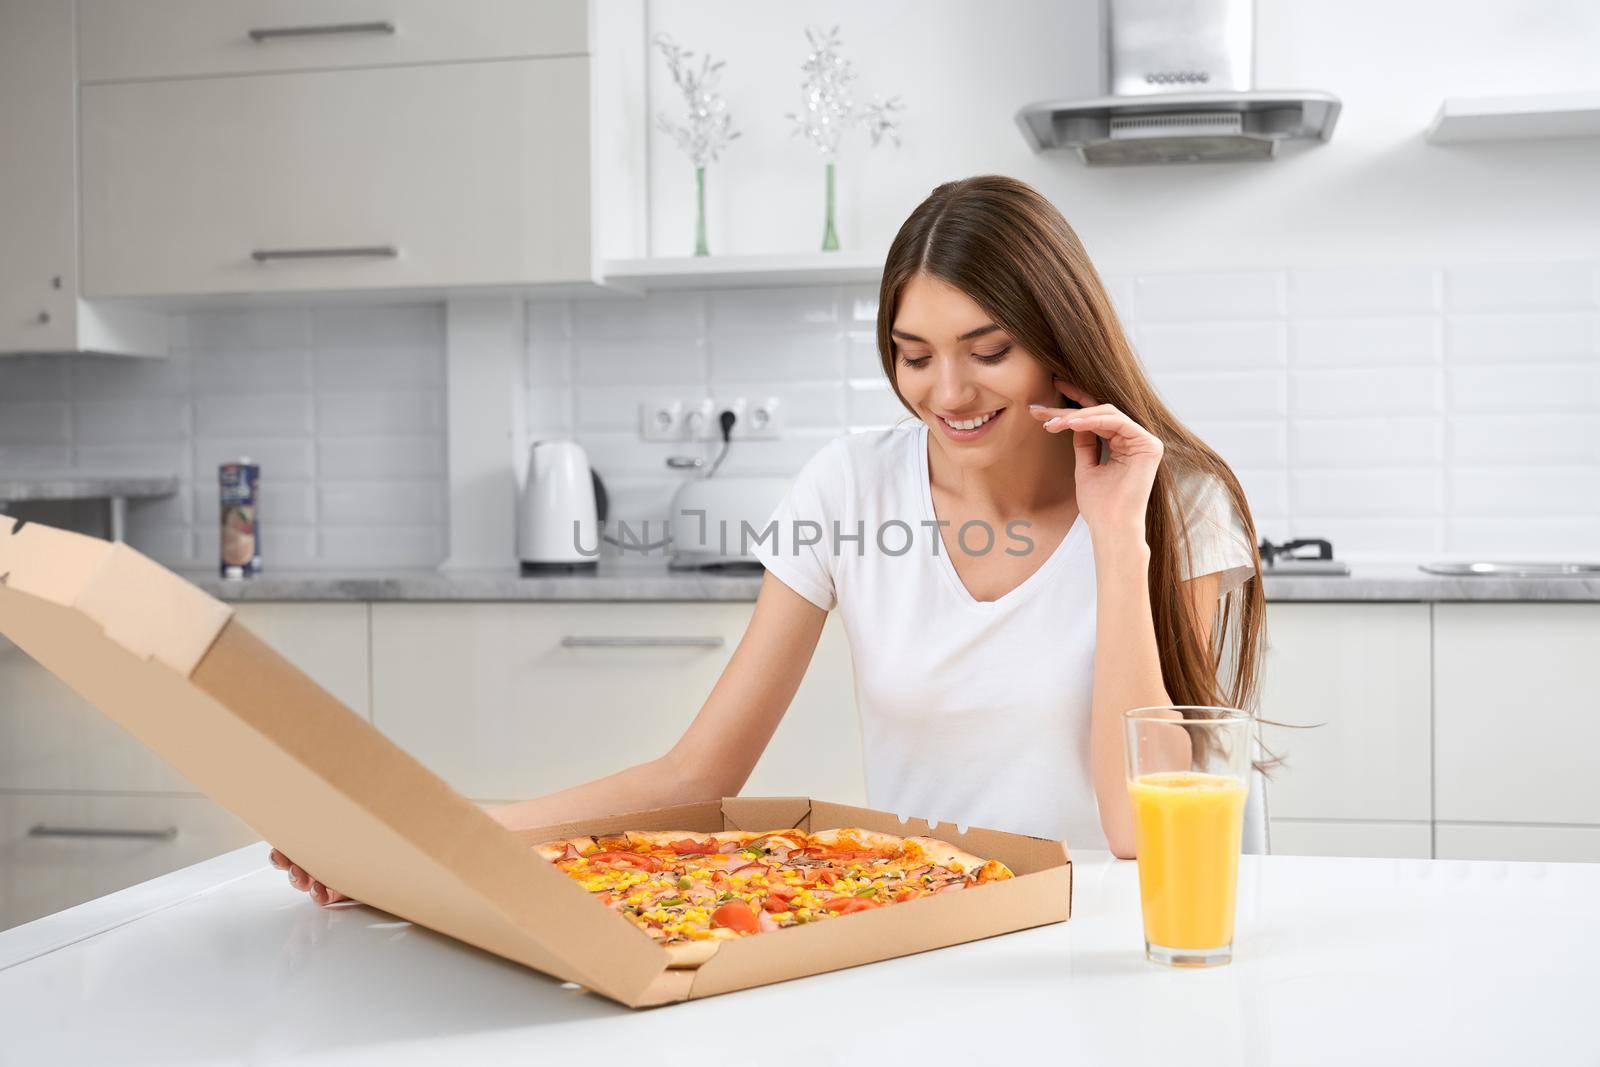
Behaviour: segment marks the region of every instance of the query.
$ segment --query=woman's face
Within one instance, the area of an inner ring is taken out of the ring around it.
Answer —
[[[1014,451],[1048,436],[1026,409],[1031,402],[1058,407],[1061,401],[1049,370],[1018,345],[964,292],[938,279],[919,272],[903,288],[891,332],[895,349],[895,382],[901,395],[929,427],[932,438],[952,461],[964,467],[984,468]]]

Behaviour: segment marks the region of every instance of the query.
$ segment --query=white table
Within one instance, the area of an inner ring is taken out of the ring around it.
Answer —
[[[1235,963],[1209,971],[1170,971],[1142,959],[1135,864],[1090,851],[1076,856],[1072,921],[940,950],[658,1009],[635,1012],[362,906],[318,909],[265,863],[265,846],[255,845],[0,935],[0,1063],[354,1063],[419,1064],[630,1062],[629,1050],[649,1047],[645,1063],[897,1064],[932,1036],[938,1064],[1134,1064],[1600,1064],[1600,865],[1270,857],[1244,857]],[[790,1042],[781,1037],[807,1018],[824,1020],[822,1032]]]

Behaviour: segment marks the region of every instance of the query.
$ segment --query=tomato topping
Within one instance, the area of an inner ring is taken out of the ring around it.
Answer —
[[[827,910],[838,911],[841,915],[882,906],[877,902],[855,897],[832,897],[822,902],[821,907]]]
[[[711,925],[726,927],[741,933],[755,933],[760,931],[759,919],[748,904],[742,900],[732,900],[715,909],[711,916]]]
[[[818,872],[817,876],[818,880],[830,886],[836,883],[839,879],[839,873],[833,870],[824,868]]]
[[[903,902],[915,898],[916,894],[915,890],[909,889],[905,889],[897,893],[894,898],[896,902]]]
[[[797,894],[798,890],[794,887],[783,884],[776,884],[769,891],[770,895],[785,900],[789,900]]]
[[[762,906],[765,911],[776,913],[792,910],[792,906],[786,899],[776,896],[769,896],[763,901]]]

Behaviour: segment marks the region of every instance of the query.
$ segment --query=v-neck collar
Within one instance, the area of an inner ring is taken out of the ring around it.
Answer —
[[[1044,582],[1047,576],[1069,552],[1070,548],[1087,533],[1081,512],[1076,515],[1074,521],[1046,561],[1019,584],[995,600],[981,601],[975,598],[964,584],[950,559],[948,549],[944,544],[932,498],[929,462],[929,426],[919,420],[917,433],[915,466],[925,520],[935,524],[931,528],[938,541],[937,564],[959,600],[972,609],[982,611],[996,611],[1026,597],[1031,590]]]

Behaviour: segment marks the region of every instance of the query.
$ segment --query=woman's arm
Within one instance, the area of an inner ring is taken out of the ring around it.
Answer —
[[[491,814],[509,828],[518,829],[583,818],[736,795],[744,785],[789,706],[811,659],[828,615],[770,574],[765,575],[752,618],[739,644],[700,711],[673,748],[660,757],[595,780],[492,810]]]
[[[1090,739],[1091,776],[1103,828],[1113,855],[1126,859],[1135,857],[1134,818],[1126,784],[1124,712],[1134,708],[1169,704],[1151,612],[1148,578],[1150,551],[1145,539],[1145,517],[1154,477],[1164,451],[1160,441],[1112,405],[1102,405],[1069,382],[1054,380],[1062,393],[1083,405],[1080,409],[1034,408],[1033,413],[1049,432],[1072,432],[1075,449],[1074,483],[1078,508],[1090,530],[1096,569],[1097,615]],[[1208,648],[1211,623],[1215,616],[1220,575],[1208,575],[1186,583],[1186,594],[1196,598],[1197,617],[1205,621],[1205,632],[1198,636]],[[1108,445],[1106,459],[1101,461],[1101,441]]]
[[[1097,589],[1097,623],[1091,727],[1091,770],[1103,828],[1113,855],[1125,859],[1135,858],[1134,819],[1126,784],[1124,712],[1130,709],[1168,704],[1150,606],[1148,580],[1149,550],[1141,531],[1112,539],[1103,551],[1099,540],[1094,543]],[[1199,576],[1184,583],[1184,592],[1191,597],[1204,630],[1196,638],[1209,648],[1212,623],[1216,613],[1221,574]]]
[[[751,620],[734,654],[695,719],[672,749],[660,757],[567,789],[489,810],[491,815],[511,830],[733,795],[742,788],[790,704],[809,665],[827,614],[769,574],[765,575]],[[324,905],[347,899],[273,849],[271,863],[288,872],[290,883]]]

